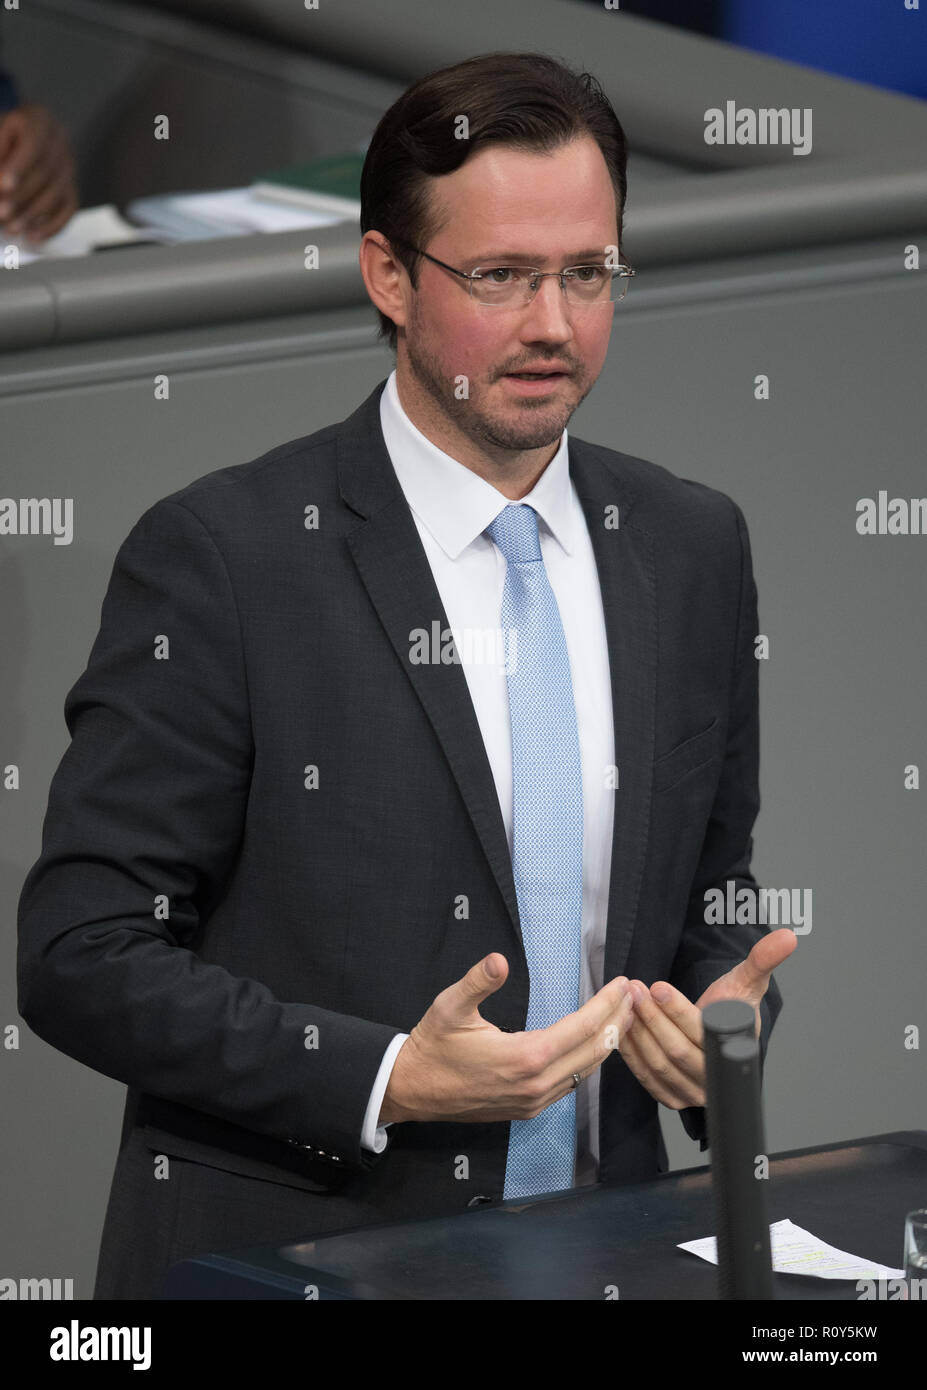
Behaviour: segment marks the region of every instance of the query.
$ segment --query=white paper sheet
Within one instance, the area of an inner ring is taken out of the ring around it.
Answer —
[[[0,231],[0,239],[5,244],[16,245],[19,249],[19,260],[21,265],[40,259],[81,256],[89,253],[98,245],[112,244],[157,239],[158,234],[135,227],[124,219],[112,204],[77,210],[58,234],[36,243],[15,237],[4,237]]]
[[[328,213],[322,213],[306,208],[269,202],[255,197],[248,186],[230,189],[189,194],[176,195],[167,200],[171,210],[221,227],[226,235],[262,232],[282,232],[307,227],[330,225],[347,219]]]
[[[823,1278],[856,1280],[864,1278],[880,1279],[904,1278],[904,1269],[896,1269],[863,1259],[829,1245],[786,1218],[769,1226],[773,1266],[774,1272],[810,1275]],[[679,1244],[677,1248],[686,1250],[710,1262],[717,1264],[717,1237],[711,1236]]]
[[[291,205],[281,205],[254,198],[247,187],[139,201],[161,206],[179,222],[172,234],[170,215],[161,227],[154,212],[151,220],[138,227],[129,222],[110,204],[78,210],[61,231],[54,236],[35,243],[0,233],[0,244],[18,246],[21,266],[42,259],[82,256],[91,253],[96,246],[156,240],[171,243],[190,234],[182,228],[184,219],[191,219],[191,227],[198,226],[199,237],[245,235],[261,232],[278,232],[329,225],[343,221],[344,217]]]

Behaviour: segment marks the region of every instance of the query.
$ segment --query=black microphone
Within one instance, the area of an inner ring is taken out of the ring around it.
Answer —
[[[723,1000],[707,1005],[702,1012],[706,1061],[706,1115],[716,1221],[719,1298],[732,1300],[775,1299],[765,1184],[766,1180],[755,1176],[757,1159],[765,1154],[758,1043],[754,1035],[754,1008],[742,1000]]]

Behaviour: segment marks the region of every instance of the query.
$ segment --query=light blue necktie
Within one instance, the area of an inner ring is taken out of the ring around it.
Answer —
[[[529,968],[530,986],[527,1030],[544,1029],[579,1007],[581,943],[583,802],[579,742],[568,653],[556,598],[550,585],[541,552],[536,511],[527,504],[508,504],[486,530],[508,561],[501,610],[501,626],[507,638],[506,672],[511,720],[513,771],[513,870],[522,935]],[[531,1120],[512,1121],[503,1199],[566,1189],[573,1186],[576,1136],[576,1096],[573,1090]]]

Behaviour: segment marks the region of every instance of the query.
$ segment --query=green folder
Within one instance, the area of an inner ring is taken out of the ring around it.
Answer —
[[[311,207],[321,211],[341,212],[348,216],[358,215],[360,205],[360,178],[365,156],[363,152],[349,151],[342,154],[318,158],[304,164],[284,167],[262,174],[250,185],[253,196]]]

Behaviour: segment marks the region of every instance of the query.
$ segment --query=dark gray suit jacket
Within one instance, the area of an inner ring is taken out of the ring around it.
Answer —
[[[389,1039],[412,1028],[438,994],[491,950],[507,956],[510,979],[481,1009],[493,1024],[520,1031],[527,1015],[528,977],[502,812],[461,665],[410,663],[410,633],[449,623],[379,428],[380,385],[347,420],[205,477],[149,508],[119,549],[88,666],[68,694],[64,712],[72,740],[52,783],[40,857],[27,877],[20,902],[19,1011],[34,1031],[58,1049],[130,1087],[98,1268],[97,1296],[152,1297],[167,1266],[191,1253],[450,1212],[502,1195],[509,1124],[410,1123],[391,1127],[388,1150],[374,1158],[359,1146],[364,1110]],[[636,457],[570,438],[570,467],[593,539],[607,627],[618,769],[604,977],[667,978],[692,1000],[747,953],[766,928],[705,925],[703,893],[730,880],[754,890],[751,832],[758,808],[757,599],[743,514],[727,496]],[[601,1068],[600,1147],[602,1181],[646,1180],[668,1167],[655,1102],[616,1052]],[[773,980],[763,1005],[762,1055],[782,1000]],[[687,1131],[704,1146],[704,1110],[682,1111]],[[319,507],[317,530],[304,524],[310,506]]]

